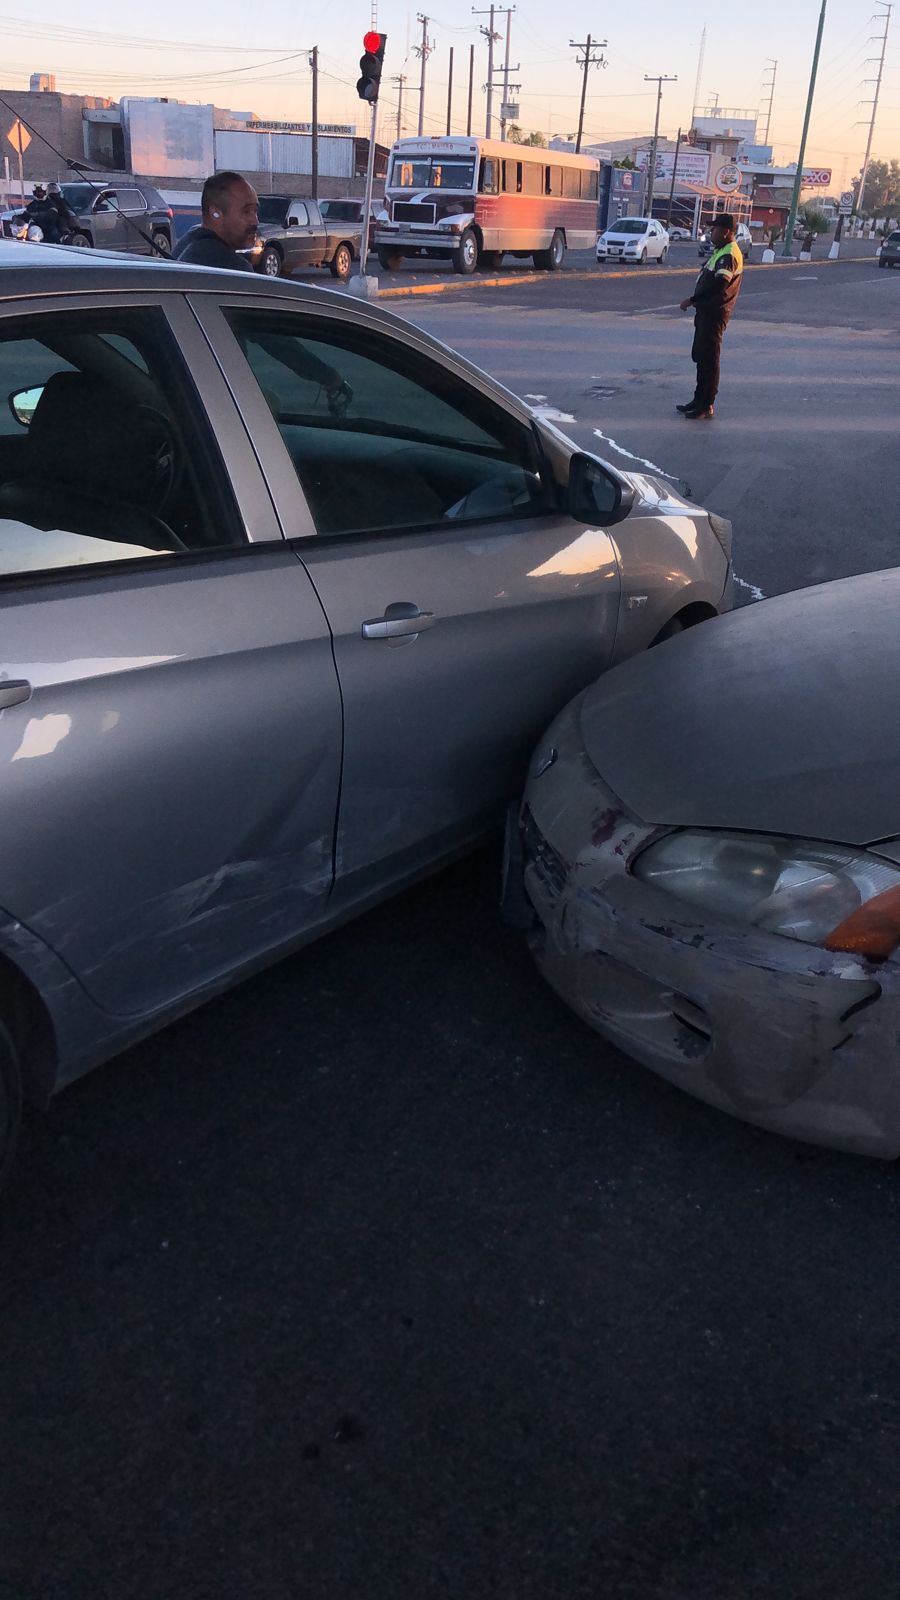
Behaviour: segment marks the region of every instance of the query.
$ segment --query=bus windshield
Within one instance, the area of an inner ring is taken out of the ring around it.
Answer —
[[[474,190],[475,172],[475,160],[464,157],[448,157],[436,154],[412,157],[394,156],[389,186],[398,189],[444,189],[469,193]]]

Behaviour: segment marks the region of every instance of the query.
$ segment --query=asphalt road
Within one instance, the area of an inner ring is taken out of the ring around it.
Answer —
[[[0,1410],[4,1463],[0,1501],[1,1600],[495,1600],[773,1600],[873,1600],[895,1595],[900,1378],[896,1258],[900,1187],[897,1169],[801,1147],[738,1124],[685,1097],[602,1045],[539,982],[520,940],[496,922],[494,846],[231,993],[77,1085],[27,1126],[18,1174],[0,1212]],[[842,263],[800,282],[799,267],[749,280],[728,338],[721,411],[706,431],[676,421],[690,336],[682,320],[645,302],[677,268],[596,289],[585,307],[577,279],[397,303],[517,386],[574,417],[579,439],[605,434],[691,478],[735,519],[745,582],[791,587],[827,567],[891,560],[897,489],[895,382],[900,276]]]

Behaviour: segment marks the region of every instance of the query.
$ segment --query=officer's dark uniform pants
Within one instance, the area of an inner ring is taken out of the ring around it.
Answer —
[[[695,393],[692,404],[697,409],[705,410],[713,407],[719,386],[721,346],[726,324],[722,320],[696,316],[695,329],[691,355],[697,369]]]

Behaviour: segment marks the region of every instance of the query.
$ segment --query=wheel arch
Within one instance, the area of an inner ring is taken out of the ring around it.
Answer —
[[[56,1085],[58,1070],[58,1046],[56,1032],[50,1013],[34,984],[7,955],[0,953],[0,1013],[16,1047],[22,1074],[23,1094],[30,1103],[43,1107],[47,1106]]]

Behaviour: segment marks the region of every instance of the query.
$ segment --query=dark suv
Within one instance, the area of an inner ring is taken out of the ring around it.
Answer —
[[[131,178],[118,178],[113,186],[80,181],[61,183],[62,194],[78,218],[78,229],[72,237],[72,244],[143,254],[171,254],[174,241],[173,212],[153,185]]]

